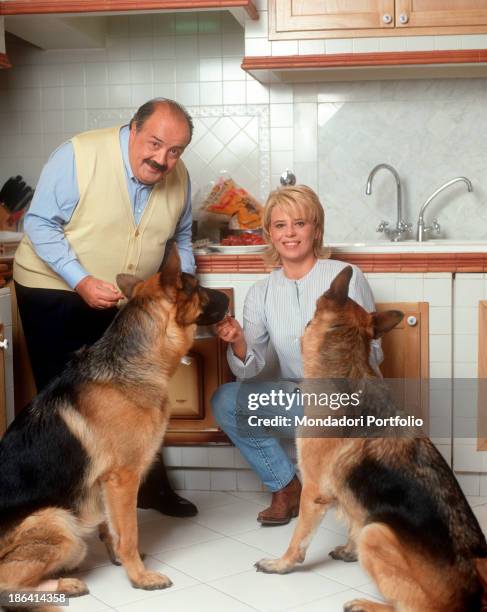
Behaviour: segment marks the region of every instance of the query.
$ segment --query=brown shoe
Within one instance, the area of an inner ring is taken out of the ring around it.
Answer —
[[[259,513],[257,519],[262,525],[283,525],[289,523],[290,519],[297,516],[299,512],[299,508],[301,489],[301,484],[296,475],[290,483],[280,490],[273,493],[272,498],[271,505],[267,508]]]

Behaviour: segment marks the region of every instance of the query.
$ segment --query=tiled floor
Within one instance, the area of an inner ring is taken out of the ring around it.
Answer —
[[[96,612],[104,610],[118,610],[122,612],[185,612],[190,609],[199,612],[287,611],[292,612],[341,612],[345,601],[364,596],[380,597],[374,586],[358,565],[334,561],[328,557],[328,551],[345,540],[345,531],[332,514],[328,514],[311,544],[305,563],[290,574],[282,576],[257,573],[253,567],[254,562],[265,556],[279,556],[286,548],[294,527],[294,522],[286,526],[263,528],[255,520],[258,511],[268,504],[269,495],[265,493],[233,493],[192,491],[183,493],[199,506],[199,514],[192,519],[179,519],[164,517],[153,511],[139,511],[140,548],[146,555],[145,561],[148,568],[168,574],[174,585],[163,591],[143,591],[131,587],[122,568],[109,564],[103,545],[95,539],[90,544],[90,552],[78,574],[88,584],[90,595],[70,600],[69,612]],[[487,533],[487,498],[476,497],[469,500],[483,528]]]

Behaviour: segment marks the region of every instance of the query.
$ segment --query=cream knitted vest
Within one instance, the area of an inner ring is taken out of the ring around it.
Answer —
[[[164,180],[154,186],[138,226],[136,226],[127,187],[127,182],[120,146],[119,135],[120,127],[84,132],[71,139],[74,149],[80,198],[70,221],[64,227],[65,236],[82,266],[95,277],[114,284],[117,273],[126,272],[145,278],[158,271],[164,252],[166,241],[173,235],[185,203],[188,181],[186,168],[181,160]],[[69,286],[37,255],[28,237],[24,236],[16,252],[14,266],[14,279],[21,284],[30,287],[71,290]]]

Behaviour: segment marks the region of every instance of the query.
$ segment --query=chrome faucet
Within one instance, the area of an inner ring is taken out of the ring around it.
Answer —
[[[384,163],[382,163],[375,166],[370,173],[367,180],[366,191],[366,195],[371,195],[372,191],[372,181],[377,171],[381,169],[388,169],[393,175],[396,182],[396,194],[397,216],[396,226],[393,230],[388,227],[389,223],[385,221],[381,221],[379,225],[377,226],[376,231],[385,233],[387,237],[389,237],[391,241],[398,241],[406,237],[412,229],[412,224],[409,224],[402,219],[402,195],[400,178],[396,170],[391,165]]]
[[[424,224],[424,212],[433,199],[442,191],[452,185],[458,182],[463,182],[466,184],[468,192],[473,192],[473,187],[471,181],[465,177],[458,177],[448,181],[437,189],[424,203],[421,207],[418,220],[416,238],[418,242],[423,242],[427,233],[433,230],[440,234],[441,228],[437,220],[433,220],[433,225],[426,227]]]

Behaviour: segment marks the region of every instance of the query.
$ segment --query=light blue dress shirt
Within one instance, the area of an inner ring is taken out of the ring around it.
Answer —
[[[42,170],[31,205],[24,219],[24,230],[31,241],[38,256],[43,260],[73,289],[82,279],[90,274],[79,262],[64,233],[64,227],[70,220],[80,198],[77,178],[75,156],[72,144],[69,140],[55,150]],[[133,173],[130,165],[128,149],[129,137],[129,125],[124,125],[120,131],[120,144],[126,175],[129,197],[132,204],[135,222],[138,226],[153,186],[140,183]],[[191,205],[191,187],[188,176],[188,189],[186,201],[174,235],[181,259],[182,268],[184,272],[194,273],[195,265],[191,241],[192,216]]]

